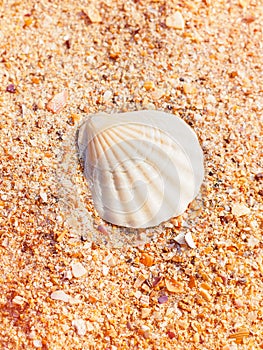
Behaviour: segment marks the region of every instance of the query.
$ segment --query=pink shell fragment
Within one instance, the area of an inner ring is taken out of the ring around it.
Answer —
[[[166,303],[168,300],[168,296],[164,295],[160,296],[158,299],[158,303],[161,304]]]
[[[65,90],[57,94],[48,102],[47,106],[47,110],[51,111],[53,113],[60,113],[66,105],[67,103],[68,98],[68,94],[67,90]]]

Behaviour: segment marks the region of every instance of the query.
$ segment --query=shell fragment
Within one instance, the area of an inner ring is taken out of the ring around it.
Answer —
[[[196,247],[195,243],[192,237],[191,232],[187,232],[184,238],[185,238],[186,243],[187,243],[190,248],[195,249]]]

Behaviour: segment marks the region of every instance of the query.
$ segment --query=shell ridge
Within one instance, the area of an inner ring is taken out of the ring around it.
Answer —
[[[174,195],[175,196],[171,198],[169,195],[167,198],[169,201],[166,206],[169,208],[171,206],[172,208],[172,203],[170,202],[172,201],[173,202],[177,200],[176,199],[176,197],[181,197],[176,195],[178,191],[175,191]],[[172,181],[172,179],[175,175],[174,173],[172,176],[172,174],[168,172],[166,176],[167,178],[167,182]],[[177,182],[178,183],[177,187],[180,187],[180,183],[182,182],[182,178],[181,180],[179,176],[179,178]],[[116,191],[114,192],[118,193],[118,187],[116,182],[114,183]],[[131,176],[129,176],[130,172],[128,171],[124,171],[129,178],[130,180],[131,178]],[[160,152],[162,152],[163,151],[161,147],[158,146],[157,150]],[[159,160],[160,158],[162,162],[166,160],[165,159],[164,157],[159,157]],[[143,169],[142,165],[138,170],[143,170]],[[118,198],[121,203],[122,199],[122,198],[120,197]],[[114,180],[114,175],[115,174],[111,174],[113,177],[112,179]],[[180,145],[178,145],[178,149],[180,150]],[[181,201],[180,200],[180,199],[176,201]],[[184,153],[182,149],[182,153]],[[188,156],[186,155],[185,155],[186,157]],[[172,199],[170,201],[169,199]],[[146,208],[145,205],[144,207]],[[164,165],[163,167],[165,167]]]

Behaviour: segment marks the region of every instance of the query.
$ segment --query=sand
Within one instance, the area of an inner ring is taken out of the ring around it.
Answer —
[[[262,120],[263,97],[262,78],[263,66],[262,23],[263,3],[255,0],[219,1],[134,1],[8,1],[2,0],[0,10],[1,89],[0,102],[0,253],[0,349],[102,349],[106,350],[131,349],[263,349],[263,269],[262,252],[263,208]],[[133,111],[143,109],[154,109],[177,114],[197,132],[205,157],[205,179],[199,195],[183,215],[153,229],[136,231],[115,227],[103,221],[96,212],[79,161],[75,142],[77,130],[89,113]],[[51,102],[59,92],[64,96],[56,110]]]

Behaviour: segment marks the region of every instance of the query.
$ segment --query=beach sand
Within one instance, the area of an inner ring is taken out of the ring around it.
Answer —
[[[263,220],[263,184],[262,129],[263,87],[262,83],[263,61],[263,6],[261,0],[211,1],[133,0],[72,1],[21,1],[1,0],[0,5],[0,89],[0,255],[0,349],[46,349],[55,350],[99,349],[108,350],[141,349],[218,349],[225,350],[248,349],[263,349],[263,247],[262,242]],[[204,152],[205,179],[200,193],[185,214],[153,229],[136,231],[115,227],[100,219],[94,208],[78,157],[75,141],[78,128],[88,114],[100,112],[112,113],[154,108],[178,115],[194,129]],[[63,94],[58,111],[51,102],[59,92]],[[195,243],[191,249],[182,238],[187,232]]]

